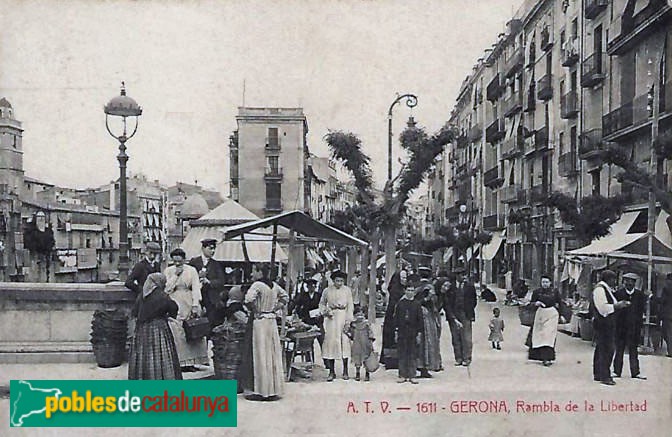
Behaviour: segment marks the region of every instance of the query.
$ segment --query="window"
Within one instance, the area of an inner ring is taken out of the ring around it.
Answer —
[[[571,151],[575,153],[577,149],[577,142],[578,138],[577,133],[577,128],[576,126],[572,126],[570,130],[570,141]]]
[[[571,24],[571,33],[572,39],[576,39],[578,36],[578,18],[574,18],[574,19]]]
[[[267,156],[267,161],[268,167],[272,172],[277,173],[277,172],[279,168],[279,157],[277,156],[269,156],[268,158]]]
[[[601,170],[597,168],[597,170],[590,172],[591,176],[592,194],[595,195],[599,195],[600,193],[600,174]]]
[[[559,135],[558,147],[559,151],[559,155],[562,155],[564,152],[564,132],[560,132]]]
[[[88,248],[91,248],[91,240],[90,238],[86,238],[86,246],[84,247]]]
[[[272,128],[268,128],[268,146],[271,147],[276,147],[279,145],[278,132],[278,128],[274,127],[270,127]]]
[[[267,183],[266,186],[266,199],[267,207],[272,208],[279,208],[281,203],[281,184],[277,183]]]

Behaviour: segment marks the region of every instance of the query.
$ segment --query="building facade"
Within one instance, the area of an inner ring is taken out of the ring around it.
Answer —
[[[665,184],[670,173],[668,160],[651,158],[654,95],[659,95],[659,132],[664,133],[670,129],[672,105],[666,103],[672,90],[672,72],[671,7],[663,0],[528,0],[510,20],[507,29],[479,60],[463,84],[450,120],[462,133],[446,153],[451,166],[445,173],[450,188],[446,195],[446,215],[455,218],[459,214],[450,204],[474,205],[475,223],[480,229],[506,236],[501,258],[515,278],[523,278],[536,283],[542,273],[551,273],[559,280],[561,260],[565,251],[576,248],[579,243],[557,213],[542,203],[551,192],[560,192],[577,199],[593,194],[605,196],[625,194],[629,208],[644,208],[648,192],[617,181],[618,169],[601,161],[597,152],[608,144],[617,144],[638,166],[658,173]],[[486,271],[486,280],[492,281],[497,270],[493,267],[490,272]],[[470,172],[478,162],[483,172]]]
[[[306,137],[308,130],[308,124],[302,108],[262,108],[240,107],[236,118],[238,129],[230,138],[230,184],[232,198],[260,217],[273,215],[285,211],[298,210],[310,212],[309,152]]]

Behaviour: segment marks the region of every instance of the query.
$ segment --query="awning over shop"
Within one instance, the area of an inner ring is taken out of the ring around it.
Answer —
[[[303,235],[324,241],[328,241],[353,246],[368,246],[366,242],[356,238],[340,230],[317,221],[306,214],[297,210],[243,224],[230,227],[225,231],[224,238],[227,240],[249,233],[261,228],[266,228],[277,225],[296,232]]]
[[[467,262],[471,260],[472,257],[478,256],[479,251],[480,247],[480,244],[476,243],[474,246],[467,248],[466,254],[466,258],[465,259]]]
[[[501,247],[501,246],[505,239],[505,230],[501,233],[495,233],[493,234],[491,242],[486,245],[482,247],[482,260],[492,260],[497,254]]]
[[[628,233],[641,211],[624,213],[620,220],[612,225],[610,234],[593,242],[587,246],[567,252],[568,256],[607,256],[617,258],[632,259],[645,261],[648,256],[648,233]],[[670,241],[670,231],[665,222],[667,214],[662,212],[656,220],[656,230],[653,240],[653,259],[657,262],[672,262],[672,248],[664,241]]]
[[[443,261],[444,263],[448,263],[452,257],[453,253],[453,247],[449,247],[445,252],[443,256]]]

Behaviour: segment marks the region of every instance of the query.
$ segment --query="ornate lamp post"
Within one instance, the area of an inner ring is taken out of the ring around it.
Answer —
[[[388,113],[388,181],[392,181],[392,113],[393,109],[401,100],[406,99],[406,105],[410,108],[414,108],[417,104],[417,97],[413,94],[403,94],[398,96],[392,103],[389,108]]]
[[[126,164],[129,158],[126,152],[126,141],[133,137],[137,131],[138,123],[138,118],[142,113],[142,109],[135,100],[126,95],[125,82],[122,83],[120,95],[111,99],[104,107],[104,111],[106,115],[106,128],[109,134],[119,141],[119,153],[117,157],[119,163],[120,173],[120,212],[119,235],[119,260],[118,267],[121,280],[125,279],[129,268],[127,202],[126,173]],[[113,133],[109,125],[109,116],[122,117],[123,131],[119,136]],[[127,135],[127,118],[135,116],[135,125],[130,135]]]

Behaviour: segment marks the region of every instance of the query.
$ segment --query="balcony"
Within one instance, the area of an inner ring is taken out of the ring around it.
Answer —
[[[575,64],[579,59],[579,50],[580,44],[578,38],[565,41],[562,48],[562,54],[561,52],[562,66],[569,67]]]
[[[502,159],[514,159],[517,157],[522,155],[524,148],[524,138],[522,134],[522,129],[519,129],[519,132],[511,136],[504,141],[502,148]]]
[[[528,198],[530,203],[543,203],[547,199],[549,192],[547,184],[539,184],[534,186],[528,190]]]
[[[500,96],[502,91],[501,78],[498,72],[493,78],[486,88],[486,99],[492,102],[496,101]]]
[[[264,171],[264,178],[267,180],[281,180],[283,177],[283,172],[282,168],[278,167],[266,167]]]
[[[273,153],[277,153],[281,151],[280,138],[278,137],[267,137],[266,140],[265,148],[266,152]]]
[[[483,184],[488,187],[493,188],[500,186],[504,182],[503,178],[500,174],[498,165],[491,168],[484,173],[483,180]]]
[[[551,99],[553,95],[553,89],[552,85],[553,75],[547,74],[540,79],[537,83],[537,97],[539,100],[546,101]]]
[[[541,34],[541,50],[546,51],[553,47],[553,41],[552,36],[550,30],[548,26],[547,26],[542,29]]]
[[[583,132],[580,136],[579,158],[584,160],[591,159],[598,157],[603,147],[602,138],[602,129],[598,128],[596,128]]]
[[[535,147],[535,152],[542,152],[548,150],[549,146],[549,134],[548,127],[544,126],[543,128],[536,130],[534,135]]]
[[[609,136],[621,130],[629,127],[633,125],[633,102],[628,102],[620,107],[602,117],[602,128],[604,136]]]
[[[517,203],[521,197],[521,192],[524,193],[524,189],[523,191],[520,184],[513,184],[503,187],[499,192],[500,202],[505,203]]]
[[[525,97],[524,112],[533,112],[536,107],[536,85],[533,81],[526,93]]]
[[[585,0],[585,7],[584,11],[586,19],[594,19],[608,6],[609,0]]]
[[[593,54],[583,61],[581,71],[581,87],[592,87],[602,82],[605,78],[604,60],[606,55],[598,52]]]
[[[480,124],[476,124],[469,130],[468,137],[470,142],[475,142],[481,139],[482,135],[482,127]]]
[[[504,103],[504,116],[508,118],[516,114],[522,110],[522,97],[521,93],[517,92],[511,95]]]
[[[576,91],[570,91],[561,97],[561,119],[568,119],[575,118],[578,113],[578,96]]]
[[[577,157],[575,151],[571,151],[560,155],[559,160],[559,175],[563,177],[570,177],[575,175],[578,173],[577,164]]]
[[[522,47],[518,47],[513,53],[511,57],[507,60],[505,68],[507,78],[512,76],[523,68],[524,62],[524,53]]]
[[[266,201],[265,211],[270,212],[281,212],[283,209],[283,207],[281,199],[271,198],[267,198]]]
[[[630,9],[628,14],[627,9],[622,14],[615,16],[610,25],[607,43],[607,50],[610,55],[622,55],[632,50],[642,44],[645,39],[649,38],[651,34],[657,32],[669,17],[672,12],[672,3],[661,0],[652,0],[642,8],[637,7],[637,11]]]
[[[483,230],[493,231],[504,227],[504,215],[498,214],[493,214],[491,215],[487,215],[483,217]]]
[[[486,142],[494,144],[502,138],[504,137],[505,131],[504,127],[504,123],[502,119],[495,119],[486,129]]]

